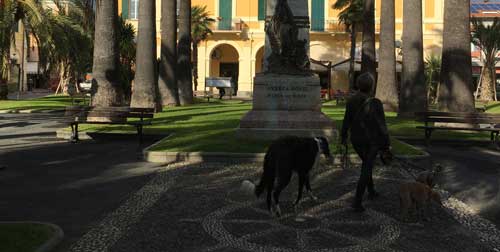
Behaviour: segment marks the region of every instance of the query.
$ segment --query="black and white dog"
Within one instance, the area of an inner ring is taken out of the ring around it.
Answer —
[[[267,151],[265,156],[262,176],[260,181],[257,186],[247,180],[243,181],[242,186],[243,190],[254,193],[258,198],[267,188],[267,204],[268,210],[272,213],[274,212],[278,217],[282,214],[279,205],[279,196],[281,192],[289,183],[294,171],[298,174],[299,183],[298,184],[298,195],[294,205],[296,208],[302,197],[303,186],[305,185],[309,196],[314,200],[318,199],[312,193],[309,178],[309,173],[311,169],[318,166],[321,153],[323,153],[329,161],[332,161],[328,142],[326,138],[322,137],[307,138],[291,136],[287,136],[279,139],[272,142]],[[274,198],[274,204],[272,204],[272,198]]]

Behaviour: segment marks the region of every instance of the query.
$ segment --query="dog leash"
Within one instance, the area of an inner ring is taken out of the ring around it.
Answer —
[[[347,170],[349,167],[349,163],[348,165],[349,160],[348,153],[348,145],[346,144],[344,144],[339,146],[343,146],[345,148],[341,148],[341,161],[340,159],[342,169]]]

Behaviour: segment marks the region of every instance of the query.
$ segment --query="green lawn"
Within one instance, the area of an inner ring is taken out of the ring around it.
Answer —
[[[11,252],[29,252],[34,251],[45,242],[53,236],[54,230],[50,227],[45,225],[37,224],[23,224],[0,224],[0,251]]]
[[[41,98],[25,100],[6,100],[0,101],[0,110],[14,110],[12,109],[21,110],[36,110],[59,109],[64,109],[65,106],[71,105],[71,99],[67,96],[58,95],[56,96],[48,96]]]
[[[174,133],[171,137],[157,145],[153,150],[189,152],[200,151],[246,153],[264,152],[270,141],[262,141],[246,139],[238,141],[235,137],[235,131],[242,116],[251,109],[251,103],[237,100],[213,100],[209,103],[204,100],[198,100],[196,104],[189,106],[170,108],[166,108],[164,112],[156,114],[152,125],[145,128],[145,133]],[[21,101],[0,101],[0,109],[34,109],[63,108],[72,103],[68,96],[49,96],[43,98]],[[400,137],[423,138],[423,131],[414,128],[422,123],[398,118],[396,113],[386,113],[387,122],[391,136]],[[452,139],[489,140],[489,133],[468,133],[452,131],[437,131],[433,133],[432,139]],[[341,128],[344,111],[344,104],[336,105],[334,101],[324,103],[323,112],[336,121],[337,129]],[[82,125],[81,130],[85,130],[101,132],[121,132],[130,133],[135,132],[135,128],[127,126]],[[393,146],[397,154],[415,154],[420,152],[393,139]],[[500,103],[491,103],[486,106],[488,113],[500,113]],[[334,150],[337,146],[332,146]]]
[[[500,102],[493,102],[489,103],[485,106],[487,110],[487,112],[492,113],[500,113]]]
[[[260,153],[265,151],[271,141],[244,139],[236,139],[235,133],[242,116],[251,109],[251,103],[233,100],[231,101],[226,100],[224,101],[213,101],[209,103],[200,100],[196,105],[172,108],[167,108],[164,112],[156,114],[152,125],[145,128],[145,133],[172,133],[173,135],[155,146],[152,150],[159,151],[186,152],[222,152],[245,153]],[[95,132],[134,132],[134,128],[126,126],[116,126],[82,125],[81,130],[87,130]],[[337,128],[340,129],[344,113],[344,109],[343,105],[329,105],[324,107],[323,111],[336,121]],[[392,144],[396,154],[408,155],[417,154],[421,154],[421,151],[417,150],[410,146],[392,138]],[[331,143],[332,150],[336,151],[338,146],[336,142]],[[393,119],[392,124],[398,124]]]

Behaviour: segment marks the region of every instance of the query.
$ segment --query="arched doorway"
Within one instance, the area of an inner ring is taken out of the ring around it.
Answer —
[[[264,55],[264,48],[266,47],[262,46],[257,52],[255,58],[255,74],[261,73],[263,71]]]
[[[239,65],[239,54],[236,48],[231,45],[227,44],[222,44],[215,47],[212,51],[210,55],[210,77],[231,77],[234,84],[233,96],[237,94],[238,87]]]

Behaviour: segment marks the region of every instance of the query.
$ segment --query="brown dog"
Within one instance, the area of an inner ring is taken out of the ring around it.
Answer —
[[[441,164],[440,165],[439,163],[435,165],[431,171],[425,171],[418,174],[416,178],[416,181],[419,182],[426,184],[430,187],[433,188],[436,183],[436,178],[443,168]]]
[[[423,183],[417,182],[407,182],[401,184],[399,192],[400,197],[401,217],[401,221],[407,221],[408,217],[408,211],[411,209],[416,211],[418,220],[422,219],[427,220],[429,207],[430,207],[431,200],[441,205],[441,200],[440,195],[436,192],[432,191],[431,187]]]

